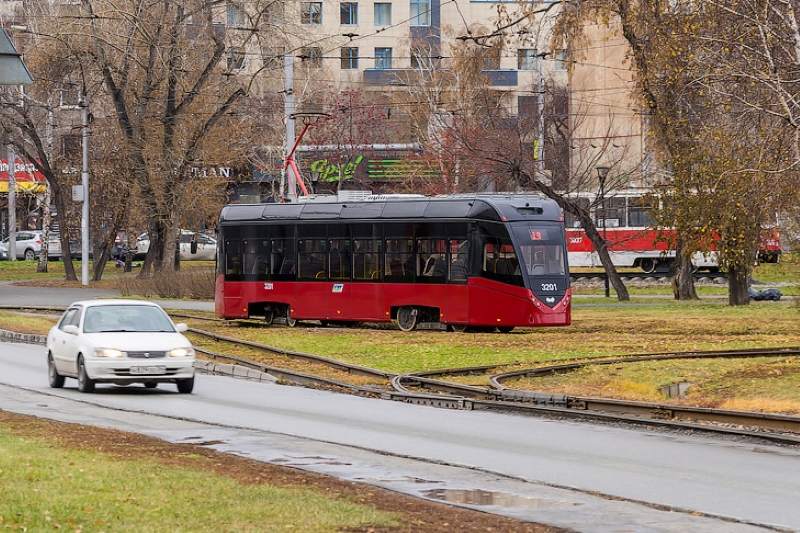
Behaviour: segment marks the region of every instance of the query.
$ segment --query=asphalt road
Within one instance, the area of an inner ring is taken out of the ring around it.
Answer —
[[[709,437],[469,411],[453,411],[220,376],[199,375],[193,395],[178,394],[174,386],[162,385],[157,388],[100,386],[95,394],[79,394],[74,380],[68,379],[65,389],[48,388],[43,346],[0,343],[0,408],[25,414],[144,433],[172,442],[204,443],[218,450],[372,484],[422,497],[449,495],[471,502],[467,495],[482,492],[483,500],[466,506],[525,520],[570,528],[582,533],[748,533],[774,531],[800,531],[800,513],[795,506],[800,489],[800,449],[733,441]]]

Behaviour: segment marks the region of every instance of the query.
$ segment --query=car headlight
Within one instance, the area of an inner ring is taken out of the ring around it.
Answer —
[[[94,351],[94,356],[99,357],[116,358],[125,356],[125,352],[116,349],[106,348],[96,348]]]
[[[191,348],[177,348],[170,351],[169,354],[170,357],[189,357],[195,355],[195,349]]]

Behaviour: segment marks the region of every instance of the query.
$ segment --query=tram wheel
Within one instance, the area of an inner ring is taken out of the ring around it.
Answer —
[[[500,333],[510,333],[512,330],[513,332],[514,327],[506,326],[501,326],[503,327],[498,326],[497,328]]]
[[[269,306],[265,308],[264,313],[264,322],[268,325],[272,325],[274,321],[275,315],[273,308]]]
[[[449,332],[450,331],[460,333],[465,333],[467,330],[468,326],[464,324],[454,324],[456,325],[450,324],[452,325],[448,325]]]
[[[652,273],[656,270],[657,264],[657,260],[650,258],[645,258],[640,261],[640,266],[643,272],[648,273]]]
[[[406,307],[401,307],[397,313],[397,322],[398,326],[402,331],[407,332],[414,330],[417,325],[419,312],[416,308],[408,306]]]

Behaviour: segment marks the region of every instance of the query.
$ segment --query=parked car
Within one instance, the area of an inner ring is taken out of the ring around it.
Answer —
[[[16,259],[34,261],[39,257],[43,240],[42,232],[38,230],[25,230],[16,232],[15,242]],[[60,259],[62,254],[60,241],[57,234],[50,234],[48,241],[48,259],[55,260]],[[0,253],[0,259],[9,259],[9,237],[5,237],[0,244],[0,248],[4,253]]]
[[[191,343],[182,333],[189,328],[183,323],[175,324],[160,306],[152,302],[110,299],[79,301],[71,304],[56,326],[52,327],[47,336],[47,358],[49,383],[52,388],[62,388],[66,377],[76,378],[80,392],[93,392],[96,383],[111,383],[122,385],[142,382],[146,388],[155,388],[159,383],[170,382],[176,384],[179,392],[188,394],[193,391],[195,351]]]
[[[180,261],[199,260],[214,261],[216,257],[217,245],[217,241],[213,238],[203,233],[195,232],[187,230],[181,230],[180,239]],[[137,241],[137,256],[143,256],[149,249],[150,241],[147,234],[142,234]]]

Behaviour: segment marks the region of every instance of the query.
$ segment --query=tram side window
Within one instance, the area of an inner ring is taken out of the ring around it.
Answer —
[[[468,239],[459,240],[451,239],[449,243],[451,261],[449,278],[451,282],[467,282],[467,277]]]
[[[225,279],[229,281],[242,281],[242,244],[241,240],[235,239],[227,239],[225,242]]]
[[[631,197],[629,200],[629,216],[628,225],[632,227],[650,227],[654,226],[651,215],[653,210],[654,199],[650,197]]]
[[[271,279],[278,280],[292,280],[296,279],[297,271],[297,265],[296,252],[294,244],[294,239],[272,239],[270,249],[270,271]]]
[[[381,256],[382,249],[380,240],[376,239],[354,239],[353,244],[353,280],[369,281],[382,279]]]
[[[414,259],[413,240],[405,238],[398,238],[396,239],[386,239],[386,245],[385,249],[386,257],[385,281],[389,282],[413,282],[414,278]]]
[[[254,239],[245,239],[242,241],[244,262],[244,269],[243,274],[245,279],[251,281],[260,281],[270,279],[269,256],[269,240],[253,238]]]
[[[564,214],[565,224],[566,228],[578,228],[583,227],[579,219],[575,217],[569,212],[565,211]],[[576,201],[582,210],[586,211],[590,211],[590,202],[588,198],[577,198]]]
[[[524,282],[522,277],[518,259],[513,247],[510,243],[504,243],[492,238],[487,240],[484,246],[482,264],[482,276],[509,284],[520,286],[524,286]]]
[[[417,243],[417,250],[419,258],[418,264],[415,264],[415,269],[418,276],[417,282],[444,283],[447,273],[447,264],[445,239],[420,239]]]
[[[330,280],[349,280],[351,275],[352,260],[351,239],[330,239],[329,246],[329,270],[328,275]]]
[[[600,228],[613,228],[620,227],[621,223],[625,221],[625,208],[626,198],[622,197],[612,197],[606,199],[598,208],[596,212],[596,225]]]
[[[322,280],[326,279],[327,263],[326,239],[303,239],[298,241],[298,280]]]

